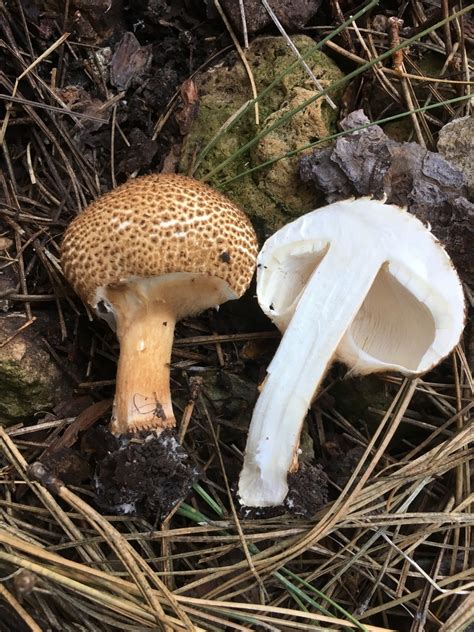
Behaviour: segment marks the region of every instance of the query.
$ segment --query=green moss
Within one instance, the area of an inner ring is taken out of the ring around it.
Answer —
[[[316,202],[315,195],[298,180],[298,156],[281,160],[270,167],[245,176],[229,184],[225,190],[226,194],[240,204],[265,232],[273,231],[291,218],[311,209]],[[233,53],[228,59],[228,64],[212,68],[197,79],[200,97],[200,111],[183,145],[180,168],[183,173],[189,172],[196,158],[209,141],[216,137],[241,108],[252,98],[248,75],[241,61]],[[259,101],[261,125],[255,125],[255,110],[251,107],[232,129],[226,131],[199,166],[195,174],[198,178],[206,175],[262,130],[268,127],[286,113],[318,92],[303,67],[298,66]],[[334,133],[338,113],[327,105],[325,99],[318,99],[258,142],[251,151],[233,161],[210,182],[215,185],[248,169],[308,143]],[[295,61],[295,57],[282,37],[268,37],[255,40],[245,53],[259,93]],[[332,60],[319,51],[314,51],[305,61],[324,88],[344,76]],[[305,53],[316,44],[308,37],[299,35],[291,38],[301,53]],[[336,101],[341,93],[341,88],[331,95]]]
[[[25,320],[21,317],[12,314],[1,322],[0,339],[6,340],[10,336],[14,336],[10,342],[0,347],[0,423],[7,424],[20,420],[24,421],[33,417],[36,413],[49,409],[69,393],[69,385],[62,373],[38,341],[32,328],[18,334],[18,328]]]
[[[29,417],[36,412],[51,406],[52,400],[51,387],[45,374],[38,375],[38,373],[24,370],[14,361],[4,360],[0,362],[0,418],[8,419]]]

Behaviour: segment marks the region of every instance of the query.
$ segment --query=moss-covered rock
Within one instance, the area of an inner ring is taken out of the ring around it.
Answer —
[[[61,372],[36,336],[33,325],[20,331],[21,326],[25,324],[24,316],[17,314],[2,317],[0,321],[0,424],[6,425],[13,422],[30,418],[36,413],[50,408],[64,397],[69,388]]]
[[[315,207],[316,195],[298,179],[298,156],[282,159],[270,166],[234,180],[224,187],[226,194],[242,206],[265,232],[272,232],[292,218]],[[192,169],[201,150],[223,130],[252,97],[248,75],[241,61],[232,53],[224,62],[197,77],[200,100],[199,112],[183,144],[180,170],[186,173]],[[220,139],[197,165],[195,176],[202,177],[211,172],[239,149],[292,110],[317,94],[316,87],[302,66],[298,64],[259,101],[260,126],[255,125],[255,110],[251,106],[233,127],[223,132]],[[210,183],[216,185],[223,180],[237,176],[246,170],[335,132],[337,112],[321,97],[260,139],[251,149],[234,160],[216,175],[210,177]],[[246,54],[259,94],[296,60],[283,37],[267,37],[254,40]],[[319,51],[312,51],[305,61],[324,88],[342,78],[343,74],[332,60]],[[303,56],[316,45],[308,36],[299,35],[291,38]],[[332,92],[331,97],[337,100],[341,92],[341,88]]]

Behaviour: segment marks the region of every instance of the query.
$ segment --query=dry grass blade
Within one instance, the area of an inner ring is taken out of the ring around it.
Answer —
[[[120,533],[102,516],[95,511],[86,503],[62,484],[57,490],[58,495],[84,516],[117,554],[136,582],[155,615],[159,627],[164,629],[171,624],[151,588],[142,567],[147,566],[142,560],[136,560],[136,554]],[[163,583],[162,583],[149,568],[149,574],[165,595],[170,604],[181,619],[187,629],[194,631],[195,627],[184,612],[180,608],[173,596]]]
[[[140,606],[127,603],[126,594],[139,595],[139,589],[135,584],[70,561],[61,557],[36,548],[13,537],[3,535],[0,530],[0,541],[19,550],[34,556],[39,560],[60,566],[54,569],[30,561],[20,555],[0,554],[0,559],[7,560],[11,563],[33,571],[63,585],[81,592],[90,598],[98,601],[102,600],[125,611],[140,613]],[[248,611],[254,613],[259,620],[271,622],[275,620],[260,613],[262,605],[206,599],[198,599],[185,596],[177,597],[182,607],[196,606],[200,609],[221,612],[232,610]],[[305,620],[336,625],[345,625],[350,628],[355,628],[354,624],[338,618],[304,612],[296,612],[290,609],[268,606],[264,606],[264,612],[280,615],[292,615]],[[365,628],[370,632],[392,632],[388,629],[370,625]],[[121,592],[121,597],[113,597],[105,592],[110,586]],[[150,614],[142,611],[141,615],[148,623],[151,619]],[[175,619],[169,621],[174,627],[179,622]],[[97,582],[97,588],[92,587],[93,582]],[[194,629],[198,632],[201,628],[197,627],[188,629]],[[178,629],[184,629],[179,625]]]
[[[457,632],[460,630],[466,630],[474,621],[474,593],[471,593],[463,602],[458,609],[440,628],[440,632]]]
[[[323,519],[313,529],[282,556],[286,560],[315,544],[331,530],[346,513],[353,502],[357,499],[369,477],[382,457],[387,446],[411,401],[416,388],[417,380],[406,380],[387,412],[379,427],[368,444],[364,454],[345,487],[340,496]],[[371,454],[377,440],[385,429],[385,434],[375,455]],[[370,455],[370,463],[366,466],[364,474],[359,479],[353,488],[352,487]],[[272,565],[277,562],[278,558],[271,560]],[[388,429],[384,428],[389,425]]]
[[[100,590],[80,581],[75,580],[60,574],[46,567],[41,564],[32,562],[19,556],[4,553],[0,551],[0,559],[11,564],[28,570],[40,576],[71,590],[71,591],[88,598],[98,604],[105,604],[114,611],[131,616],[134,621],[155,629],[157,621],[156,612],[152,611],[148,611],[143,607],[138,606],[129,600],[117,597],[107,594],[104,590]],[[167,625],[172,629],[186,629],[179,625],[180,622],[174,621],[170,618],[166,618]],[[159,622],[159,627],[161,627],[161,619]],[[191,629],[196,630],[195,626]]]

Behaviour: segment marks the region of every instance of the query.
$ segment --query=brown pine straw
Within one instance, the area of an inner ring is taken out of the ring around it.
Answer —
[[[182,610],[172,594],[146,563],[115,528],[102,516],[83,500],[58,481],[55,491],[58,496],[64,500],[74,509],[79,512],[108,543],[128,570],[148,603],[155,617],[159,629],[167,630],[167,626],[172,627],[168,617],[164,612],[160,603],[148,582],[147,577],[152,579],[158,589],[162,591],[168,602],[179,617],[184,627],[192,632],[196,629],[187,616]],[[0,427],[0,439],[3,443],[5,453],[9,451],[15,460],[17,469],[21,469],[22,474],[26,476],[27,463],[15,446],[2,427]]]
[[[446,622],[440,628],[439,632],[458,632],[467,629],[468,625],[474,622],[474,591],[469,595],[468,595],[460,606]]]
[[[0,559],[21,567],[79,592],[86,597],[101,603],[106,603],[123,612],[138,614],[142,617],[145,624],[153,621],[152,613],[143,606],[127,603],[125,597],[130,594],[140,596],[140,591],[136,584],[72,561],[25,542],[8,534],[0,527],[0,542],[4,545],[35,558],[55,564],[61,567],[53,569],[50,564],[47,567],[16,554],[9,554],[0,552]],[[262,605],[177,596],[177,600],[189,611],[188,606],[212,607],[220,610],[233,609],[252,611],[258,611],[262,609]],[[334,617],[302,612],[297,613],[292,609],[264,606],[264,612],[277,614],[296,615],[307,620],[346,626],[350,629],[356,627],[353,623]],[[371,632],[394,632],[389,629],[368,625],[367,630]],[[113,596],[100,591],[113,586],[122,597]],[[170,617],[169,622],[174,629],[183,629],[182,623]],[[200,632],[203,628],[193,626],[192,628],[183,628]],[[261,620],[274,621],[271,617],[261,616]],[[164,599],[157,591],[153,591],[158,599]],[[90,585],[95,581],[101,588],[95,588]],[[292,625],[289,621],[285,625]]]

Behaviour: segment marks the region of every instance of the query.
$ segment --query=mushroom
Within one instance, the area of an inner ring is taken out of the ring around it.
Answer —
[[[267,375],[253,413],[239,485],[241,504],[249,506],[274,506],[282,503],[288,491],[287,474],[297,468],[297,454],[301,428],[308,409],[326,372],[334,360],[342,361],[350,367],[352,373],[361,375],[385,371],[397,371],[407,376],[419,375],[433,368],[458,342],[464,326],[464,302],[462,286],[449,258],[442,246],[417,218],[400,208],[367,198],[340,201],[307,214],[285,226],[267,240],[257,259],[257,296],[262,309],[284,334],[278,349],[267,370]]]
[[[116,329],[120,345],[112,423],[112,431],[118,435],[152,428],[157,432],[175,426],[170,391],[170,359],[176,321],[241,296],[247,288],[253,275],[257,251],[256,235],[246,215],[232,202],[206,185],[185,176],[170,174],[144,176],[130,181],[102,196],[87,207],[68,227],[62,244],[61,261],[65,277],[84,301]]]

